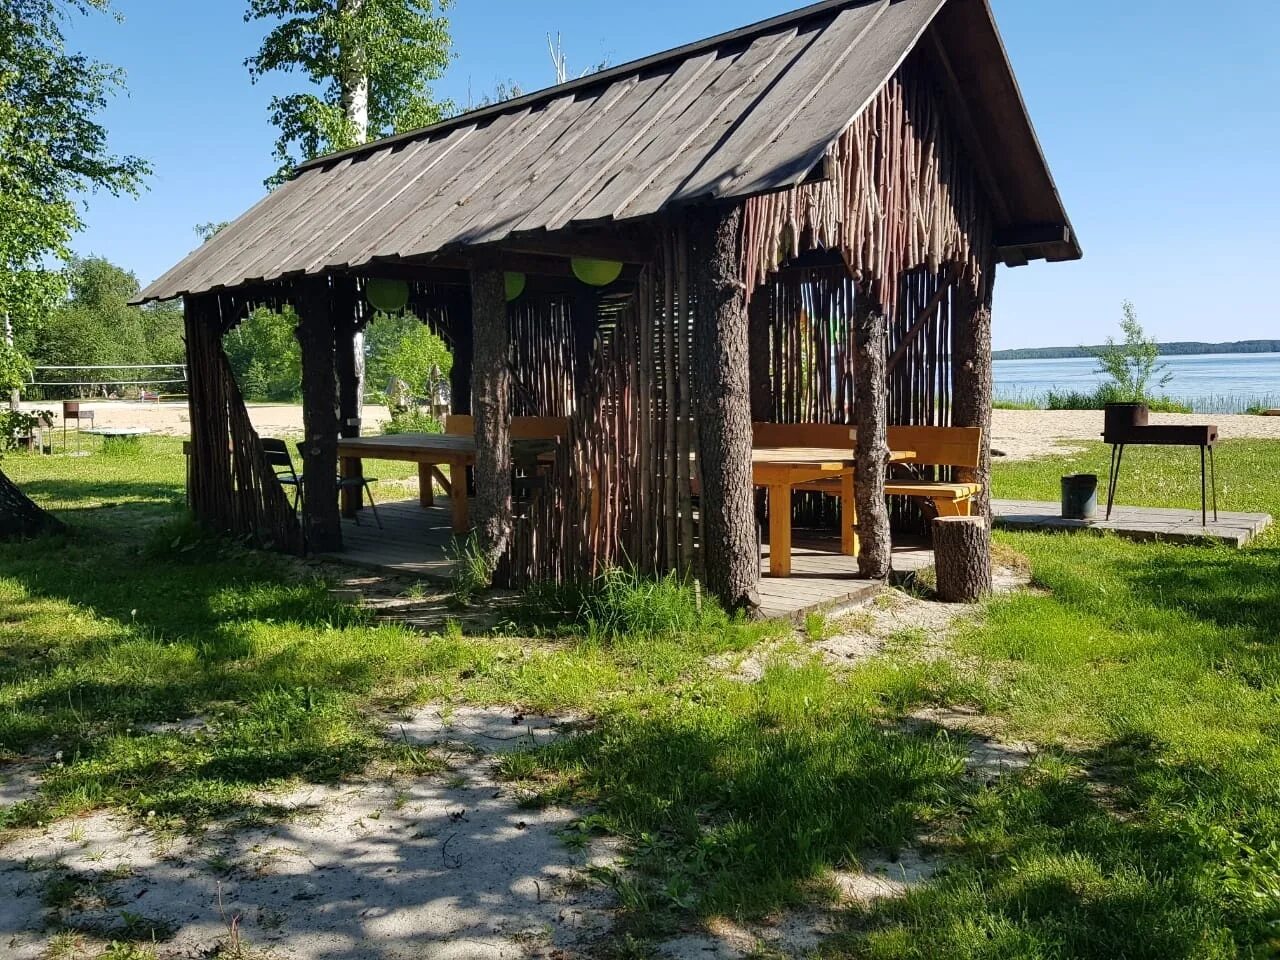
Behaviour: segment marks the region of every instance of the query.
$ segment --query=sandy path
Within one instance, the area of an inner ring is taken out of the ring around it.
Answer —
[[[1046,411],[996,410],[993,414],[992,448],[1002,452],[1010,459],[1031,459],[1065,451],[1060,441],[1084,440],[1089,441],[1100,440],[1103,427],[1102,411]],[[1217,424],[1223,439],[1280,439],[1280,418],[1247,415],[1151,414],[1151,422],[1161,424]]]

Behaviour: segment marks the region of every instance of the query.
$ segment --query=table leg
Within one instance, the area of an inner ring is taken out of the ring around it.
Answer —
[[[344,485],[342,491],[342,513],[344,517],[355,518],[363,505],[362,487],[358,484],[353,483],[349,485]],[[344,481],[358,479],[363,476],[362,458],[343,457],[340,462],[340,474]]]
[[[771,577],[785,578],[791,576],[791,485],[774,485],[769,487],[769,573]]]
[[[850,472],[841,476],[841,530],[842,552],[845,556],[856,557],[860,547],[859,543],[856,494],[854,473]]]
[[[420,506],[426,508],[434,506],[434,484],[433,465],[426,463],[418,463],[418,471],[420,494]]]
[[[462,462],[456,461],[449,464],[452,493],[451,501],[452,505],[453,531],[457,536],[467,533],[469,529],[469,506],[467,495],[466,465]]]

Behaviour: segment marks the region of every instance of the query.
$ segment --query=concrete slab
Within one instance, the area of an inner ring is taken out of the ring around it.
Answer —
[[[1202,524],[1201,511],[1123,506],[1114,507],[1110,520],[1085,521],[1064,519],[1060,515],[1060,505],[1052,502],[996,500],[992,503],[995,526],[1002,529],[1044,532],[1048,530],[1110,533],[1136,541],[1152,541],[1182,544],[1220,544],[1239,549],[1244,547],[1268,528],[1273,520],[1269,514],[1220,512],[1215,521],[1211,515],[1208,525]]]

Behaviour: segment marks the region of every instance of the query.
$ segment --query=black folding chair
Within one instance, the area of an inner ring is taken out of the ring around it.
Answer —
[[[370,483],[376,482],[376,478],[361,477],[343,478],[340,473],[336,476],[339,495],[346,490],[355,489],[360,490],[363,496],[367,496],[369,504],[373,511],[376,523],[379,529],[383,528],[372,493]],[[305,463],[305,443],[299,442],[296,446]],[[358,512],[354,518],[357,524],[359,524]]]
[[[293,507],[296,513],[300,504],[303,486],[303,476],[296,471],[287,444],[283,440],[272,438],[262,438],[262,443],[268,464],[283,487],[293,487]]]

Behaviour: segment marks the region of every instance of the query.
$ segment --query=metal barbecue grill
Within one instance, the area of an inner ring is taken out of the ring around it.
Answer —
[[[1106,407],[1103,438],[1112,448],[1112,454],[1107,511],[1108,521],[1112,513],[1124,452],[1126,446],[1183,446],[1200,448],[1202,504],[1202,524],[1207,526],[1209,496],[1208,491],[1211,485],[1214,517],[1217,523],[1218,512],[1214,450],[1219,434],[1218,427],[1209,425],[1149,425],[1149,408],[1142,404],[1111,404]]]

